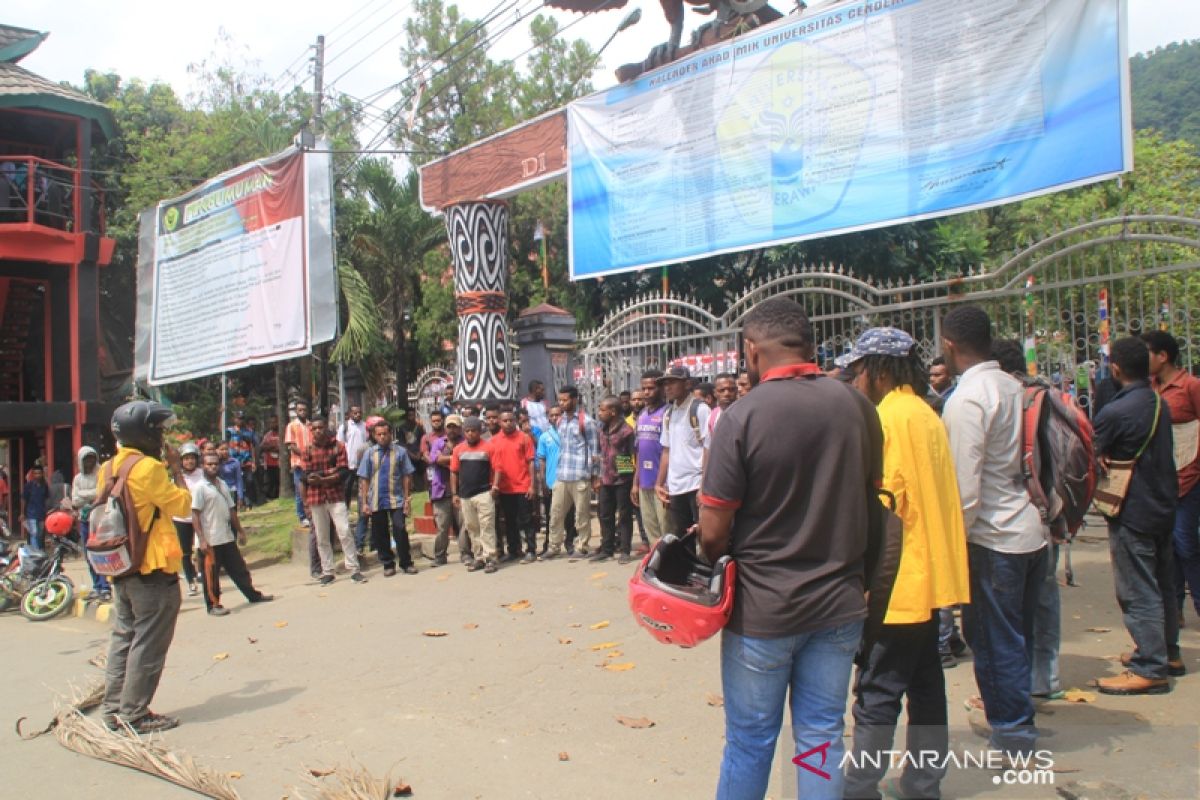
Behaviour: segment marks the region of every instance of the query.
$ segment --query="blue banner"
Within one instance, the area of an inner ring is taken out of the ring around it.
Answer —
[[[641,269],[678,261],[919,220],[1001,204],[1110,178],[1133,167],[1124,0],[851,0],[819,13],[793,16],[568,106],[571,273],[573,280]]]

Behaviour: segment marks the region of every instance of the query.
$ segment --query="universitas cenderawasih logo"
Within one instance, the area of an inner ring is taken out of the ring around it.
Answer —
[[[180,212],[177,206],[172,206],[166,210],[163,216],[163,224],[165,229],[169,232],[173,232],[179,224],[180,218]]]
[[[765,217],[778,227],[821,215],[840,198],[857,162],[872,109],[871,79],[862,68],[819,43],[801,39],[776,46],[755,62],[752,54],[736,70],[747,77],[731,89],[717,120],[717,143],[727,194],[741,217],[751,224],[761,224]]]

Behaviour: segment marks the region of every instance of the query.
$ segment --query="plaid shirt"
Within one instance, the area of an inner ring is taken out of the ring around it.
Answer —
[[[634,430],[622,418],[613,429],[607,427],[600,429],[601,483],[607,486],[631,482],[633,475],[633,458],[635,439]],[[623,463],[618,467],[618,457],[622,457]]]
[[[556,477],[557,481],[578,481],[600,476],[601,458],[598,428],[594,421],[578,410],[575,415],[564,415],[557,426],[561,441],[561,449]],[[583,417],[583,434],[581,435],[580,415]]]
[[[305,473],[325,473],[335,470],[348,469],[347,453],[343,444],[330,437],[324,446],[318,445],[315,441],[303,451],[301,463]],[[345,488],[340,480],[332,485],[316,486],[304,484],[305,504],[309,506],[337,503],[345,501]]]

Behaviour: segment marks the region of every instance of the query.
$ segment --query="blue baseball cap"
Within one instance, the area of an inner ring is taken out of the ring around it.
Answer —
[[[894,357],[906,357],[915,345],[915,341],[908,333],[893,327],[877,327],[866,330],[858,339],[850,352],[835,359],[835,365],[840,368],[845,368],[866,356],[879,355]]]

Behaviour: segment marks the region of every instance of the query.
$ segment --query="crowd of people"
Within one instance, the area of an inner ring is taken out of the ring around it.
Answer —
[[[446,565],[452,540],[467,571],[493,574],[506,565],[581,558],[627,564],[666,534],[694,535],[708,561],[730,554],[738,565],[735,601],[720,647],[727,734],[718,797],[763,797],[786,704],[790,704],[797,755],[821,751],[823,763],[840,764],[843,753],[888,752],[907,698],[907,752],[944,753],[949,746],[945,672],[971,651],[978,694],[967,705],[986,719],[992,747],[1016,759],[1037,747],[1036,702],[1061,697],[1057,563],[1063,544],[1030,496],[1023,467],[1023,399],[1030,384],[1020,344],[993,339],[991,320],[980,307],[959,305],[941,320],[941,357],[927,365],[911,335],[897,328],[871,328],[827,372],[814,363],[813,330],[801,306],[779,298],[762,302],[744,318],[745,372],[698,384],[684,367],[645,371],[637,388],[601,399],[592,414],[573,385],[558,386],[552,401],[539,380],[519,402],[480,407],[457,404],[450,386],[424,427],[410,417],[396,428],[353,407],[335,430],[299,403],[281,441],[274,423],[260,441],[240,418],[224,441],[163,450],[161,431],[170,413],[150,402],[124,405],[112,423],[120,448],[108,464],[84,447],[67,502],[85,510],[123,459],[140,453],[129,483],[149,542],[139,575],[119,580],[103,713],[144,733],[178,724],[149,710],[179,603],[179,572],[214,616],[223,616],[218,575],[222,569],[251,604],[272,600],[256,588],[237,545],[246,539],[237,511],[255,501],[245,481],[272,446],[293,470],[297,518],[310,526],[312,578],[323,586],[335,581],[334,541],[339,542],[351,581],[366,583],[360,559],[368,538],[386,577],[417,572],[407,530],[417,480],[427,487],[436,525],[433,566]],[[1109,362],[1115,391],[1092,420],[1099,473],[1132,471],[1117,503],[1104,506],[1118,604],[1135,647],[1121,657],[1122,673],[1094,681],[1101,693],[1129,695],[1164,693],[1185,670],[1177,642],[1188,588],[1199,617],[1200,382],[1181,366],[1178,342],[1164,330],[1113,341]],[[801,797],[879,797],[887,761],[857,758],[843,775],[797,769]],[[907,760],[893,796],[938,797],[946,762]],[[853,695],[854,734],[842,739],[847,694]],[[23,499],[26,518],[34,516],[42,496],[35,490]],[[599,520],[599,541],[590,531],[593,498]]]

